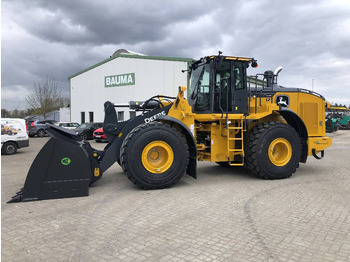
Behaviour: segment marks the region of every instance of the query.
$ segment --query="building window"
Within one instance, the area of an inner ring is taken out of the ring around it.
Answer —
[[[118,121],[124,121],[124,111],[118,111]]]
[[[136,117],[136,111],[129,111],[130,117],[130,119]]]
[[[85,123],[85,112],[81,112],[81,124]]]
[[[94,112],[89,112],[89,122],[94,122]]]

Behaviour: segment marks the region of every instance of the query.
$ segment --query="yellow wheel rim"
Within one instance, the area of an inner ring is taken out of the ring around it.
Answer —
[[[288,140],[287,140],[283,138],[278,138],[274,140],[273,140],[270,145],[268,151],[268,155],[271,162],[276,166],[285,166],[290,160],[292,156],[292,149],[291,145]]]
[[[154,141],[150,143],[143,149],[142,154],[142,161],[143,165],[149,172],[154,173],[162,173],[169,169],[173,163],[174,155],[172,148],[165,142],[163,141]]]

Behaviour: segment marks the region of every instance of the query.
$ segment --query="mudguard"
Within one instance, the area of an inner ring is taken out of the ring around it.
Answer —
[[[182,132],[185,136],[189,149],[190,157],[188,166],[186,172],[187,174],[196,179],[197,178],[196,174],[197,158],[198,153],[196,144],[195,139],[192,133],[184,123],[177,119],[173,117],[167,116],[160,116],[155,120],[158,121],[163,121],[173,123],[179,126],[182,130]]]

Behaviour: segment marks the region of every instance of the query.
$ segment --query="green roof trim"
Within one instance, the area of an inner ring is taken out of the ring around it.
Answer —
[[[135,55],[123,54],[119,54],[115,56],[111,56],[111,57],[100,62],[74,74],[70,76],[68,76],[68,80],[88,71],[93,69],[101,65],[118,58],[120,57],[125,58],[141,59],[152,60],[174,61],[182,62],[186,62],[191,63],[189,62],[195,61],[191,58],[185,58],[169,57],[151,56]]]

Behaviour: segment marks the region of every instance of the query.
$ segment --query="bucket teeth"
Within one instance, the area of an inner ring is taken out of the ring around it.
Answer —
[[[23,192],[23,188],[13,196],[7,203],[9,203],[22,202]]]
[[[21,188],[20,191],[19,191],[14,195],[22,194],[23,190],[23,188]]]

